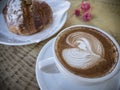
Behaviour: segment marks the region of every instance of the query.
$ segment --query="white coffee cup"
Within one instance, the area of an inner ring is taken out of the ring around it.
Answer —
[[[40,64],[39,66],[43,67],[50,64],[55,62],[56,65],[62,75],[65,75],[63,76],[69,79],[69,80],[75,82],[73,83],[79,84],[82,88],[83,86],[84,90],[111,90],[115,89],[113,90],[118,90],[119,77],[120,63],[120,50],[119,45],[113,37],[104,31],[98,28],[92,26],[84,25],[73,25],[75,26],[71,26],[67,28],[66,28],[60,32],[54,40],[53,47],[53,53],[54,53],[53,57],[46,59],[48,60],[43,60],[38,64]],[[118,61],[117,65],[116,66],[112,72],[102,77],[96,78],[87,78],[76,75],[72,73],[63,66],[58,59],[58,58],[55,52],[55,43],[60,34],[65,31],[71,29],[69,28],[73,28],[75,27],[85,27],[92,28],[102,33],[108,37],[109,37],[110,41],[111,39],[115,45],[117,49],[119,54]],[[54,60],[54,61],[52,60],[53,58]]]

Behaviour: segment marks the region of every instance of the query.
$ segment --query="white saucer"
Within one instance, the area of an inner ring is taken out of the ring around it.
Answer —
[[[41,89],[41,90],[104,90],[104,86],[105,88],[108,84],[109,86],[109,83],[103,83],[101,88],[101,85],[91,86],[86,87],[78,85],[78,84],[71,82],[71,80],[66,79],[58,70],[56,66],[54,65],[52,65],[45,68],[47,69],[39,69],[39,62],[53,56],[52,50],[52,46],[53,42],[54,39],[53,39],[49,41],[41,50],[38,56],[36,64],[36,76],[38,84]],[[112,85],[114,86],[116,84],[116,80],[115,82],[111,81],[113,82]],[[112,86],[110,90],[114,90],[114,89]],[[99,89],[98,88],[99,86]]]
[[[27,36],[17,35],[9,31],[9,30],[3,16],[2,11],[2,10],[5,5],[7,0],[2,0],[0,3],[0,44],[13,45],[24,45],[28,44],[37,43],[42,41],[50,37],[59,31],[65,23],[67,18],[67,10],[68,10],[70,6],[70,2],[69,1],[61,0],[44,0],[51,6],[53,13],[53,21],[48,27],[41,31],[35,34]]]
[[[49,66],[49,69],[44,71],[45,70],[40,70],[39,67],[38,62],[42,60],[46,60],[45,59],[53,56],[52,49],[52,47],[53,39],[49,41],[41,50],[37,59],[36,66],[36,76],[38,84],[41,89],[42,90],[73,90],[73,85],[70,83],[72,82],[67,81],[66,78],[65,79],[57,69],[57,66],[56,68],[54,64],[53,67],[50,68]],[[74,89],[74,90],[78,90],[76,89]],[[71,84],[72,86],[71,88]]]

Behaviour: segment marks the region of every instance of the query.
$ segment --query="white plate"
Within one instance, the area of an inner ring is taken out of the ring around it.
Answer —
[[[0,13],[0,44],[13,45],[23,45],[35,43],[42,41],[50,37],[56,33],[61,29],[65,22],[67,18],[67,10],[68,10],[70,6],[70,2],[63,0],[46,0],[47,3],[51,6],[53,13],[53,21],[48,27],[41,31],[35,34],[27,36],[17,35],[13,33],[11,33],[8,29],[8,28],[6,24],[2,13]],[[5,0],[2,0],[0,3],[0,12],[1,12],[5,4]]]
[[[41,50],[38,56],[36,64],[36,76],[38,84],[41,89],[42,90],[107,90],[105,89],[107,85],[108,89],[110,87],[111,89],[109,90],[114,90],[114,87],[113,86],[117,83],[113,81],[112,81],[105,83],[100,84],[92,86],[84,87],[86,86],[81,86],[77,84],[72,82],[64,77],[58,70],[55,64],[54,65],[52,64],[41,69],[38,67],[40,67],[39,64],[40,61],[45,60],[48,58],[53,57],[52,49],[53,41],[55,39],[53,39],[49,41]],[[108,88],[108,86],[110,82],[113,82],[111,87],[110,85]]]

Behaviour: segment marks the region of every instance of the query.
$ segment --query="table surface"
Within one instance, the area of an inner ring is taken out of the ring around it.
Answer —
[[[0,45],[0,90],[38,90],[40,89],[38,85],[36,80],[35,69],[36,60],[39,53],[41,49],[50,39],[54,38],[57,34],[48,39],[36,44],[27,45],[21,46],[14,46]],[[77,24],[83,24],[88,25],[95,26],[104,30],[113,36],[119,43],[120,44],[120,5],[120,1],[118,0],[89,0],[91,4],[92,8],[91,11],[92,15],[92,19],[88,22],[84,22],[81,18],[82,17],[76,17],[74,14],[74,10],[78,8],[81,2],[81,0],[68,0],[71,2],[71,6],[68,12],[68,15],[67,20],[65,24],[62,28],[61,30],[69,26]]]

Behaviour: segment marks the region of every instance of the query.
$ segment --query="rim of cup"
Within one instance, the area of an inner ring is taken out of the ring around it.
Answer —
[[[78,76],[74,74],[65,68],[60,62],[57,57],[54,49],[55,49],[53,44],[53,48],[54,52],[53,50],[55,58],[55,62],[57,63],[58,69],[60,69],[61,72],[61,69],[63,73],[68,73],[72,75],[74,79],[75,78],[79,80],[79,81],[91,83],[96,83],[104,81],[109,79],[113,77],[119,72],[120,68],[120,49],[119,45],[115,39],[109,34],[101,29],[93,26],[85,25],[72,25],[74,26],[70,26],[62,30],[57,36],[54,41],[54,45],[56,41],[58,36],[63,32],[70,29],[71,28],[79,27],[83,27],[92,28],[102,33],[108,37],[115,45],[118,51],[118,61],[115,67],[110,73],[105,75],[105,76],[94,78],[88,78],[80,76]]]

